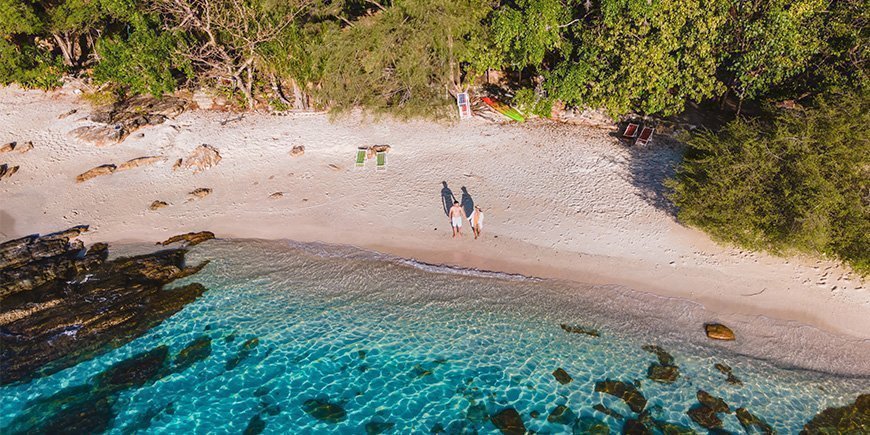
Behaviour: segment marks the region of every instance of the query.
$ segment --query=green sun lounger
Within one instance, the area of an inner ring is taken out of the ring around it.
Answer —
[[[376,169],[379,170],[386,170],[386,152],[377,152],[376,164],[377,163]]]
[[[356,159],[356,167],[360,168],[364,167],[366,156],[366,152],[368,152],[364,149],[359,149],[357,150]]]

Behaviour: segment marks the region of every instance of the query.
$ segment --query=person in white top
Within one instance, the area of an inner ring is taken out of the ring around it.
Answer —
[[[474,234],[474,238],[476,239],[480,236],[483,223],[484,217],[482,210],[479,206],[475,206],[474,210],[469,218],[468,218]]]

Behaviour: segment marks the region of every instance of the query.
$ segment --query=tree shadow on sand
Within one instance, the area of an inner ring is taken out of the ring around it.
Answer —
[[[629,157],[626,163],[628,171],[626,178],[637,190],[636,194],[641,197],[644,201],[659,210],[663,211],[676,220],[677,208],[669,197],[671,190],[665,185],[665,181],[675,175],[677,167],[682,159],[683,145],[674,139],[662,136],[656,136],[654,142],[644,146],[628,146]]]

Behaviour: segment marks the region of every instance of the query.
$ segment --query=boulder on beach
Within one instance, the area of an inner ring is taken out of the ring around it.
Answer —
[[[102,147],[119,143],[125,137],[125,133],[121,124],[114,125],[94,125],[78,127],[69,132],[70,136],[74,137],[86,142],[92,143],[98,147]]]
[[[298,157],[304,155],[305,151],[305,147],[302,145],[297,145],[292,147],[291,151],[289,153],[291,157]]]
[[[149,209],[153,211],[157,210],[161,208],[167,207],[169,204],[166,202],[158,200],[155,200],[150,204]]]
[[[202,231],[200,232],[191,232],[170,237],[164,241],[156,244],[165,246],[172,243],[183,241],[185,246],[194,246],[208,240],[214,239],[215,237],[214,233],[207,231]]]
[[[194,174],[202,172],[207,169],[217,165],[222,159],[217,148],[207,144],[202,144],[194,149],[187,157],[182,160],[181,166],[185,168],[192,169]]]
[[[704,325],[706,334],[710,339],[720,340],[731,341],[735,340],[735,336],[732,330],[726,326],[718,323],[709,323]]]
[[[145,156],[132,159],[118,165],[116,171],[122,171],[132,169],[137,167],[150,165],[160,161],[166,160],[161,156]]]
[[[81,174],[76,177],[76,182],[81,183],[89,180],[96,177],[105,175],[109,175],[115,172],[117,168],[115,164],[105,164],[93,168]]]
[[[203,198],[207,196],[212,193],[213,190],[210,188],[198,188],[188,193],[190,197],[191,196],[190,200],[199,199]]]
[[[275,192],[269,195],[270,200],[271,199],[278,199],[283,197],[283,192]]]
[[[34,148],[32,141],[28,141],[24,143],[19,145],[18,143],[13,141],[0,146],[0,154],[16,151],[20,153],[24,153],[29,151]]]
[[[13,166],[11,167],[7,164],[2,164],[0,167],[0,180],[8,179],[13,175],[19,170],[19,166]]]
[[[13,141],[0,146],[0,154],[6,153],[10,152],[14,150],[17,144],[17,143]]]
[[[560,384],[565,385],[573,381],[573,379],[562,367],[558,368],[552,373],[554,377]]]

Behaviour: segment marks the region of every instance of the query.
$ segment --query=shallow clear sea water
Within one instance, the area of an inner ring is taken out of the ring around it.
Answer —
[[[784,368],[773,359],[751,357],[723,346],[710,346],[694,331],[689,339],[682,325],[699,321],[698,306],[685,302],[647,296],[616,287],[597,287],[435,267],[342,247],[292,244],[285,242],[215,240],[193,248],[187,261],[212,260],[202,272],[177,283],[200,282],[209,289],[199,300],[131,343],[56,374],[27,383],[0,388],[0,429],[25,410],[28,402],[86,382],[112,364],[165,343],[173,354],[203,334],[213,338],[210,357],[152,384],[122,392],[112,408],[117,412],[110,433],[242,433],[255,415],[265,422],[264,433],[364,433],[368,422],[393,423],[389,433],[427,433],[439,423],[446,431],[492,433],[498,430],[484,417],[511,406],[519,412],[526,427],[539,433],[571,433],[572,427],[547,421],[547,415],[558,405],[565,405],[579,417],[606,423],[612,433],[620,433],[622,422],[592,409],[600,403],[626,416],[636,416],[619,398],[593,391],[595,382],[607,379],[637,382],[656,418],[706,432],[686,416],[700,388],[736,407],[745,407],[782,433],[797,433],[813,415],[826,408],[851,403],[859,393],[870,393],[870,379]],[[657,343],[673,355],[682,376],[673,384],[659,384],[646,378],[647,368],[657,357],[640,347]],[[305,402],[313,399],[331,402],[346,410],[346,418],[337,423],[323,422],[305,412]],[[257,337],[260,344],[230,370],[226,362],[237,357],[245,341]],[[729,385],[713,363],[730,364],[743,386]],[[559,327],[563,323],[598,329],[601,337],[567,333]],[[744,432],[733,414],[721,414],[725,430]],[[561,386],[551,373],[561,366],[574,380]],[[141,246],[113,247],[116,252],[143,250]]]

